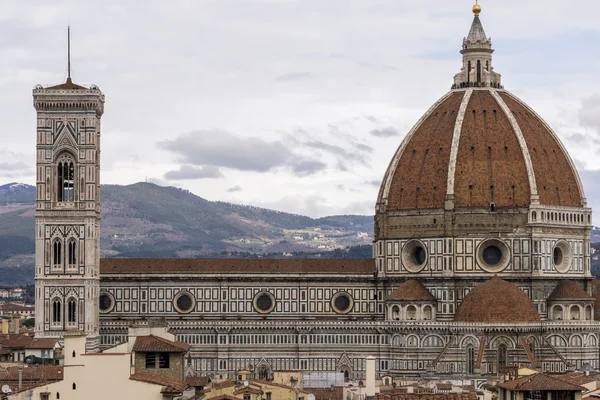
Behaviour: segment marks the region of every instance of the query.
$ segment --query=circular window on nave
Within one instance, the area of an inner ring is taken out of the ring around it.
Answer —
[[[264,291],[256,294],[254,298],[253,303],[254,308],[257,312],[265,314],[271,312],[274,308],[276,304],[275,299],[271,293]]]
[[[428,257],[427,249],[424,243],[419,240],[410,240],[403,246],[402,253],[402,262],[405,268],[410,272],[416,273],[421,271],[426,266]]]
[[[181,291],[174,297],[173,301],[173,305],[177,312],[184,314],[189,313],[195,308],[196,302],[195,298],[190,292],[186,291]]]
[[[331,305],[334,311],[339,314],[344,314],[348,313],[352,310],[354,301],[352,297],[349,293],[345,292],[338,292],[332,297],[331,301]]]
[[[503,271],[510,263],[510,251],[505,242],[497,239],[489,239],[480,243],[477,250],[476,257],[478,265],[487,272],[492,272],[494,273]]]
[[[112,294],[108,292],[101,292],[99,298],[99,308],[100,312],[105,313],[112,311],[115,305],[115,300]]]
[[[557,271],[561,273],[565,273],[569,271],[573,260],[573,253],[572,248],[569,243],[565,240],[561,239],[562,240],[557,241],[553,249],[553,263]]]

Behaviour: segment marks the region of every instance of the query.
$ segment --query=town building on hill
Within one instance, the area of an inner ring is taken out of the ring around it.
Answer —
[[[73,83],[70,73],[65,83],[49,87],[37,86],[32,90],[36,117],[36,339],[61,338],[75,330],[86,335],[64,341],[75,343],[77,360],[90,365],[109,356],[97,351],[127,342],[134,326],[158,319],[166,324],[177,340],[189,344],[189,368],[194,375],[211,377],[215,385],[235,380],[238,372],[252,365],[250,381],[275,387],[274,377],[280,371],[336,372],[353,381],[365,378],[367,356],[374,355],[377,378],[388,382],[434,378],[469,382],[479,388],[510,367],[526,367],[552,373],[571,371],[586,365],[599,369],[598,293],[590,269],[590,233],[592,217],[576,167],[555,132],[529,105],[504,88],[501,75],[494,69],[492,44],[483,27],[480,5],[475,5],[469,31],[458,48],[463,56],[459,72],[449,79],[450,90],[431,106],[399,145],[383,178],[375,209],[375,238],[372,258],[359,260],[325,259],[100,259],[100,138],[105,96],[96,85],[86,87]],[[136,360],[137,377],[147,377],[148,370],[172,363],[173,352],[155,350]],[[109,372],[128,377],[118,385],[131,385],[128,360],[131,350],[113,356],[123,364]],[[179,391],[179,385],[166,383],[172,377],[153,371],[154,383]],[[72,393],[70,384],[85,377],[62,380],[61,395]],[[257,386],[234,387],[230,391],[257,391]],[[154,397],[154,388],[138,389]],[[535,74],[544,75],[543,65],[535,68]],[[223,388],[220,395],[237,397]],[[73,361],[67,350],[64,365]]]

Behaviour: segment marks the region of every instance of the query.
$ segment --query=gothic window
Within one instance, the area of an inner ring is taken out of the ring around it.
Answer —
[[[76,300],[74,298],[70,298],[67,303],[67,324],[71,326],[73,326],[76,324],[77,306]]]
[[[467,374],[474,374],[475,366],[475,350],[473,346],[469,345],[466,349],[466,370]]]
[[[498,372],[500,372],[503,368],[507,366],[508,354],[507,348],[505,344],[501,344],[498,348],[497,351],[498,359],[497,357],[498,367]]]
[[[60,326],[62,321],[61,317],[62,311],[62,303],[60,299],[56,298],[55,298],[52,303],[52,324],[55,326]]]
[[[481,61],[479,60],[477,60],[477,83],[481,83]]]
[[[60,240],[56,239],[53,244],[52,253],[52,263],[55,268],[63,266],[62,265],[62,244]]]
[[[63,157],[59,162],[57,166],[57,172],[58,186],[57,201],[62,202],[73,202],[75,199],[75,189],[74,185],[75,181],[74,167],[74,163],[70,157]]]
[[[70,239],[68,243],[67,251],[68,255],[67,254],[68,267],[72,268],[76,268],[77,258],[77,249],[76,240],[74,239]]]

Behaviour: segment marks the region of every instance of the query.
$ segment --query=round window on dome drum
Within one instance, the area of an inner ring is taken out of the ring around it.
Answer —
[[[180,313],[185,314],[190,313],[195,307],[196,301],[194,297],[191,293],[186,291],[182,291],[177,294],[173,300],[173,305],[176,311]]]
[[[419,272],[426,266],[428,259],[428,254],[427,249],[425,245],[422,241],[414,239],[409,241],[403,246],[402,253],[402,263],[405,269],[411,272],[415,273]]]
[[[489,265],[495,266],[499,264],[502,258],[502,253],[500,249],[496,246],[493,245],[486,247],[483,252],[483,258],[485,262]]]
[[[353,298],[349,293],[345,292],[338,292],[332,297],[331,304],[332,308],[336,313],[340,314],[344,314],[348,313],[352,310],[353,306]]]
[[[573,259],[573,253],[571,245],[565,240],[558,240],[553,249],[553,263],[556,270],[561,273],[565,273],[570,270]]]
[[[100,312],[105,313],[111,312],[114,307],[115,303],[115,302],[114,298],[112,294],[108,292],[103,292],[100,294],[99,301],[99,308]]]
[[[275,305],[275,300],[272,294],[268,292],[259,292],[255,297],[253,302],[254,307],[257,312],[265,314],[270,312],[274,309]]]
[[[476,251],[476,257],[478,265],[484,270],[488,272],[495,273],[503,271],[510,263],[510,250],[504,241],[497,239],[487,239],[480,243]]]

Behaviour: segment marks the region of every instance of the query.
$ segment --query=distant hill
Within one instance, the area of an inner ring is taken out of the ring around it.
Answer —
[[[0,186],[0,205],[17,204],[35,204],[35,194],[36,190],[35,186],[25,184],[21,183],[11,183]]]
[[[185,190],[148,183],[138,183],[130,186],[106,185],[101,186],[102,209],[101,234],[101,256],[106,257],[254,257],[258,255],[266,257],[338,257],[357,258],[370,257],[373,237],[373,216],[344,215],[315,218],[250,206],[208,201]],[[34,218],[35,186],[12,183],[0,187],[0,285],[26,284],[33,280],[34,244]],[[596,227],[592,232],[592,242],[600,242],[600,229]],[[600,274],[600,259],[592,261],[593,271]],[[600,253],[600,243],[595,246]]]
[[[352,215],[314,218],[255,207],[239,205],[223,202],[211,202],[182,189],[158,186],[150,183],[138,183],[130,186],[101,185],[102,212],[101,231],[101,257],[247,257],[262,254],[266,256],[326,256],[334,251],[341,257],[359,257],[370,254],[370,244],[373,239],[373,217]],[[34,218],[35,186],[12,183],[0,187],[0,278],[0,285],[29,283],[33,278],[34,249]],[[339,251],[352,246],[361,246],[352,251]]]

